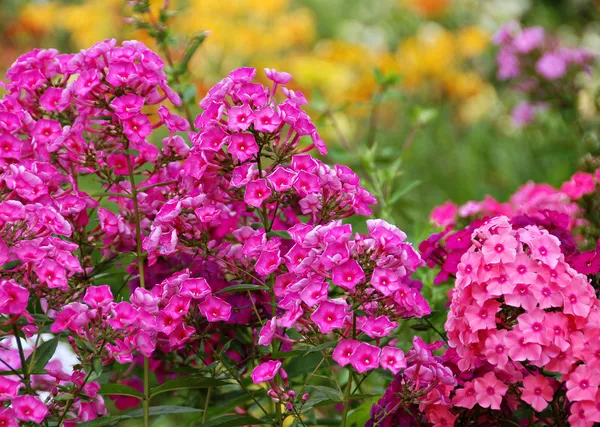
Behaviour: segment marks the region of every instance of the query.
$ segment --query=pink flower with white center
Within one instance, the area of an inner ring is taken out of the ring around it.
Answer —
[[[152,126],[150,121],[146,115],[142,114],[137,114],[123,121],[123,131],[125,135],[131,142],[136,143],[141,143],[145,141],[146,137],[152,133]]]
[[[504,295],[505,303],[507,305],[515,307],[522,307],[526,310],[532,310],[536,307],[538,303],[533,290],[536,285],[532,285],[521,283],[516,285],[512,292]]]
[[[473,305],[469,306],[465,312],[465,317],[473,331],[477,331],[487,329],[496,329],[496,314],[500,309],[500,303],[494,300],[488,300],[481,306]]]
[[[357,317],[357,325],[359,329],[367,335],[372,338],[381,338],[389,335],[392,331],[398,327],[398,323],[391,321],[387,316],[383,315],[376,318],[372,317]]]
[[[329,284],[321,279],[320,281],[315,279],[310,282],[300,293],[299,295],[302,300],[308,307],[312,307],[321,301],[327,299],[328,293]]]
[[[534,310],[521,314],[518,318],[518,327],[525,338],[524,343],[537,343],[543,345],[547,345],[549,342],[548,332],[545,323],[545,312],[540,309],[534,309]]]
[[[4,409],[0,409],[0,426],[5,427],[19,427],[19,423],[16,420],[15,413],[13,409],[14,408],[8,408]]]
[[[115,329],[123,329],[130,325],[137,320],[138,314],[136,309],[128,302],[123,301],[115,304],[111,307],[111,314],[108,320],[109,325]]]
[[[141,112],[141,110],[144,105],[145,101],[144,97],[132,94],[122,95],[124,96],[117,97],[111,102],[110,107],[121,120],[125,120],[137,115]]]
[[[495,331],[491,331],[486,340],[485,343],[484,355],[491,364],[496,365],[500,369],[504,369],[504,368],[508,362],[508,349],[506,345],[505,340],[508,331],[504,330],[499,330]]]
[[[531,361],[535,361],[539,360],[542,354],[542,347],[536,343],[525,343],[525,336],[519,331],[514,329],[509,331],[505,338],[505,342],[508,348],[508,353],[510,358],[515,361],[523,361],[527,360]]]
[[[251,108],[246,104],[239,106],[235,106],[230,109],[228,115],[228,126],[230,130],[237,131],[244,131],[248,129],[253,122],[254,118],[254,114]]]
[[[505,266],[506,270],[511,282],[520,283],[533,284],[537,278],[537,265],[525,253],[521,252],[516,255],[515,262]]]
[[[173,317],[180,317],[185,316],[189,312],[191,299],[187,297],[180,295],[173,295],[164,309],[164,312],[171,313]]]
[[[297,175],[294,183],[293,188],[297,191],[300,196],[304,197],[308,195],[313,193],[317,193],[321,191],[321,184],[319,179],[317,175],[300,170]]]
[[[246,191],[244,195],[244,202],[249,205],[258,208],[260,208],[267,199],[271,196],[272,192],[270,188],[269,188],[265,179],[257,179],[259,180],[252,181],[247,184]]]
[[[126,155],[121,153],[111,153],[107,158],[107,165],[111,167],[115,175],[122,176],[128,175],[129,172]]]
[[[134,63],[129,61],[116,61],[111,64],[108,69],[108,73],[106,77],[107,82],[114,86],[120,86],[128,84],[130,80],[135,79],[136,73],[136,68]]]
[[[20,157],[23,143],[20,139],[16,138],[10,134],[3,132],[0,135],[0,158],[7,158],[18,160]]]
[[[209,322],[228,321],[231,315],[231,305],[224,301],[214,296],[210,296],[198,305],[198,306],[203,316],[206,317]]]
[[[195,331],[193,327],[185,325],[183,323],[179,323],[175,328],[169,335],[169,345],[172,350],[178,349],[192,336]]]
[[[40,97],[39,102],[41,107],[48,111],[64,111],[68,103],[60,100],[65,92],[63,88],[50,87],[45,90],[44,94]]]
[[[109,285],[102,285],[100,286],[90,286],[87,290],[83,298],[83,302],[87,304],[90,308],[102,308],[106,307],[111,304],[114,300],[111,290]]]
[[[380,348],[370,344],[363,342],[361,342],[356,348],[351,358],[351,363],[355,370],[361,374],[369,370],[375,369],[378,367],[381,350]]]
[[[465,286],[472,282],[477,281],[478,268],[481,263],[482,256],[480,252],[466,252],[461,259],[457,272],[457,284],[460,284],[460,286]]]
[[[365,274],[357,260],[351,259],[343,263],[332,268],[332,282],[336,285],[348,290],[354,289],[356,285],[363,281],[365,277]]]
[[[58,121],[49,119],[39,119],[36,123],[34,128],[31,133],[35,140],[36,141],[41,143],[46,144],[52,141],[61,135],[62,131],[62,127]]]
[[[12,406],[16,418],[21,421],[26,422],[33,422],[39,424],[41,424],[48,414],[48,409],[44,403],[37,397],[29,395],[24,395],[16,397],[12,401]]]
[[[398,348],[386,346],[381,350],[379,361],[381,367],[390,371],[395,375],[402,369],[407,367],[405,356],[402,350]]]
[[[506,385],[497,378],[494,372],[488,372],[481,378],[477,378],[474,382],[474,387],[476,394],[476,400],[479,405],[485,408],[490,408],[499,411],[502,400],[508,389]]]
[[[266,276],[276,271],[282,261],[279,250],[278,248],[271,250],[266,250],[261,253],[255,265],[255,271],[262,276]]]
[[[569,318],[562,313],[555,312],[546,313],[545,323],[548,333],[548,337],[551,342],[563,351],[567,350],[571,346],[568,337],[570,335],[569,324]]]
[[[277,166],[273,172],[267,177],[267,180],[273,189],[278,192],[283,192],[289,190],[292,186],[294,182],[296,177],[296,173],[288,168],[280,166]]]
[[[335,302],[332,300],[326,300],[321,302],[315,311],[311,314],[310,318],[319,328],[322,333],[327,333],[333,330],[343,327],[347,314],[347,304],[340,302]]]
[[[156,318],[156,324],[158,331],[162,332],[167,335],[170,335],[173,331],[182,321],[181,317],[172,312],[160,311]]]
[[[598,391],[598,387],[600,384],[600,376],[597,370],[595,370],[586,365],[580,365],[569,375],[566,384],[567,388],[567,392],[566,394],[568,399],[573,402],[589,400],[594,400]]]
[[[252,372],[251,375],[254,384],[258,384],[266,382],[273,380],[280,370],[282,364],[280,361],[276,361],[270,360],[271,361],[264,362],[255,367]]]
[[[253,121],[254,127],[258,132],[272,133],[279,128],[282,122],[280,115],[277,111],[272,108],[268,106],[264,106],[258,110],[254,111],[254,116]]]
[[[554,391],[548,379],[542,375],[538,374],[530,375],[523,379],[523,384],[521,398],[524,401],[530,404],[536,411],[541,412],[547,407],[549,402],[553,399]]]
[[[22,314],[27,308],[29,297],[29,291],[11,280],[2,280],[0,283],[0,313],[5,314]]]
[[[545,309],[556,307],[562,307],[564,299],[562,294],[558,285],[553,282],[547,283],[533,288],[535,298],[537,299],[540,308]]]
[[[211,289],[210,287],[204,278],[189,278],[182,282],[180,291],[181,295],[189,298],[196,299],[203,299],[211,293]]]
[[[275,334],[277,326],[275,316],[265,323],[265,324],[259,333],[258,345],[265,346],[270,345]]]
[[[357,347],[359,346],[360,342],[355,340],[348,340],[344,339],[339,342],[332,354],[332,359],[342,366],[345,366],[351,363],[352,357]]]
[[[211,127],[201,132],[197,135],[197,139],[199,142],[198,146],[207,149],[215,151],[219,151],[222,147],[228,140],[228,134],[220,127]]]
[[[587,317],[591,309],[593,302],[595,299],[593,290],[589,284],[582,280],[574,280],[563,292],[564,314],[571,314],[582,317]]]
[[[472,409],[477,402],[477,394],[475,390],[473,382],[465,382],[463,388],[457,389],[453,398],[452,403],[456,406],[465,408]]]
[[[230,136],[230,141],[228,147],[228,152],[234,157],[243,162],[253,157],[260,150],[256,142],[255,138],[252,134],[242,133],[237,133]]]
[[[382,268],[376,267],[373,272],[371,278],[370,283],[375,289],[381,293],[386,296],[390,295],[394,292],[400,288],[400,282],[398,273],[405,273],[405,268],[401,267],[398,272],[393,269]]]
[[[19,390],[23,385],[21,382],[15,381],[2,376],[0,379],[0,402],[3,402],[7,400],[11,400],[17,396]]]
[[[548,234],[543,234],[543,235],[532,240],[530,246],[532,258],[541,261],[551,268],[555,268],[561,255],[560,248],[560,241],[555,236]]]
[[[486,239],[481,251],[485,260],[485,262],[493,264],[500,263],[511,263],[515,261],[516,257],[516,251],[518,244],[517,240],[509,234],[503,234],[501,235],[493,235]]]

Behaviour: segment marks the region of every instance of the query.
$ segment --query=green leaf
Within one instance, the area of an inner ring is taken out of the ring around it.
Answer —
[[[50,340],[44,342],[40,345],[37,348],[26,360],[25,364],[30,372],[35,372],[42,371],[46,365],[55,353],[58,345],[59,340],[58,337],[55,337]]]
[[[279,230],[272,230],[274,231],[269,231],[267,234],[268,237],[279,237],[286,240],[291,240],[291,236],[290,235],[287,231]]]
[[[376,83],[380,86],[384,86],[386,80],[384,75],[380,69],[376,67],[376,68],[373,69],[373,73]]]
[[[149,407],[149,416],[157,416],[174,414],[193,413],[200,412],[204,412],[203,409],[188,407],[179,406],[173,405],[164,405],[160,406]],[[143,409],[137,409],[126,414],[127,418],[135,419],[136,418],[143,418]]]
[[[248,425],[256,425],[273,424],[270,422],[264,422],[264,420],[260,420],[246,415],[235,415],[226,415],[210,420],[205,423],[197,425],[197,427],[242,427]]]
[[[332,387],[310,385],[309,387],[314,389],[320,392],[326,396],[326,397],[334,402],[342,402],[343,400],[343,395],[338,389],[330,388]]]
[[[98,427],[102,426],[115,425],[120,422],[125,420],[143,418],[143,409],[137,409],[122,415],[114,416],[101,417],[94,420],[83,423],[79,423],[78,425],[86,427]],[[175,414],[192,413],[203,412],[202,409],[169,405],[162,406],[157,406],[149,408],[149,416],[157,416]]]
[[[241,284],[237,285],[233,285],[222,289],[216,292],[217,293],[231,293],[236,292],[253,291],[260,290],[264,291],[268,291],[270,290],[266,287],[261,285],[249,284]]]
[[[143,394],[136,390],[131,387],[121,384],[102,384],[99,393],[103,395],[119,395],[135,397],[143,400]]]
[[[407,194],[422,183],[418,180],[412,182],[405,187],[399,190],[395,193],[393,194],[388,203],[392,205],[398,201]]]
[[[229,384],[223,381],[211,378],[196,376],[190,376],[186,377],[180,377],[164,383],[150,390],[150,396],[153,397],[161,393],[189,389],[197,389],[222,386],[227,384]]]
[[[426,331],[430,329],[429,325],[425,324],[421,324],[420,323],[416,324],[410,325],[411,329],[418,331]]]

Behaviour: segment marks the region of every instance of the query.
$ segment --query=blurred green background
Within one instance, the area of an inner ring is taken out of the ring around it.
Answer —
[[[191,81],[199,100],[211,85],[236,66],[273,67],[294,74],[293,87],[306,93],[330,151],[328,161],[353,165],[379,197],[385,199],[377,213],[395,221],[402,229],[418,234],[424,228],[431,208],[449,199],[459,203],[489,195],[505,201],[518,186],[529,180],[557,185],[569,177],[591,142],[584,139],[580,126],[595,127],[596,69],[582,80],[582,107],[575,111],[550,111],[530,126],[519,130],[510,123],[510,111],[520,96],[495,79],[495,49],[489,37],[508,20],[518,20],[525,26],[541,24],[569,46],[582,46],[595,53],[600,53],[600,2],[593,0],[300,0],[171,0],[171,10],[181,11],[170,20],[175,55],[182,55],[186,37],[205,29],[211,33],[191,63]],[[54,47],[63,52],[75,52],[105,38],[135,38],[152,46],[154,40],[131,24],[132,10],[123,0],[3,0],[0,4],[0,69],[6,70],[18,55],[37,47]],[[157,11],[165,0],[151,2]],[[392,84],[385,83],[387,76],[395,76]]]

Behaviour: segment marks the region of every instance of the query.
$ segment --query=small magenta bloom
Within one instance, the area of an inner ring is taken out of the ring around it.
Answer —
[[[364,281],[365,275],[359,263],[356,260],[352,259],[332,268],[332,279],[333,283],[345,289],[354,289],[359,282]]]
[[[465,312],[465,317],[473,331],[476,331],[484,329],[496,329],[496,314],[500,309],[500,303],[493,300],[487,300],[482,307],[475,304],[468,307]]]
[[[24,385],[21,383],[4,377],[0,377],[0,402],[13,399],[17,396],[19,389]],[[0,422],[0,426],[2,425]]]
[[[244,197],[244,202],[251,206],[258,208],[262,206],[264,201],[270,197],[272,193],[265,179],[257,179],[259,180],[252,181],[248,183]]]
[[[390,321],[389,317],[383,315],[376,318],[372,317],[360,317],[357,319],[357,323],[360,330],[372,338],[382,338],[389,335],[392,331],[398,327],[397,322]]]
[[[44,403],[37,397],[29,395],[21,395],[12,400],[12,406],[17,419],[24,422],[33,422],[39,424],[44,420],[48,413],[48,409]]]
[[[129,138],[129,140],[135,143],[140,143],[144,141],[146,137],[152,133],[152,126],[150,121],[146,115],[142,114],[139,114],[132,116],[123,121],[123,131],[125,135]]]
[[[474,381],[474,387],[476,394],[476,400],[479,405],[485,408],[489,408],[499,410],[503,397],[508,390],[508,386],[507,386],[497,378],[494,372],[488,372],[483,377],[479,378]]]
[[[231,305],[224,301],[218,298],[213,296],[209,296],[205,301],[201,302],[198,306],[203,316],[206,317],[209,322],[228,321],[231,315]]]
[[[251,108],[246,104],[242,104],[244,105],[232,107],[229,111],[228,122],[228,126],[231,130],[236,131],[244,131],[248,129],[254,120],[254,114]]]
[[[264,71],[267,77],[267,78],[271,80],[277,84],[284,84],[288,83],[291,79],[292,78],[291,74],[290,74],[286,72],[279,72],[274,69],[270,68],[265,68]]]
[[[523,383],[521,399],[530,404],[536,411],[541,412],[548,406],[548,402],[553,399],[554,391],[548,379],[542,375],[538,374],[530,375],[523,379]]]
[[[259,333],[258,345],[266,346],[270,345],[273,338],[275,334],[277,326],[276,323],[276,318],[271,318],[263,327]]]
[[[5,427],[17,427],[20,425],[19,424],[16,420],[16,418],[15,413],[13,408],[8,408],[0,410],[0,426]]]
[[[181,295],[187,297],[194,299],[203,299],[211,293],[211,289],[210,287],[204,278],[191,278],[183,281],[181,285]]]
[[[110,106],[115,113],[120,119],[124,120],[137,115],[141,112],[141,110],[144,105],[145,101],[144,97],[132,94],[128,94],[120,97],[115,98],[111,103]]]
[[[29,291],[11,280],[3,280],[0,284],[0,312],[4,314],[21,314],[26,310],[29,298]]]
[[[354,368],[357,372],[362,373],[374,369],[378,367],[381,350],[380,348],[370,344],[362,342],[356,348],[351,358],[351,363]]]
[[[231,136],[228,148],[229,153],[240,161],[243,162],[253,157],[260,150],[256,142],[255,138],[252,134],[242,133],[238,133]]]
[[[269,381],[274,379],[280,369],[282,364],[280,361],[276,361],[270,360],[271,361],[264,362],[255,367],[251,374],[254,383],[258,384]]]
[[[343,340],[339,342],[332,354],[332,359],[342,366],[345,366],[351,363],[352,357],[357,347],[359,346],[360,342],[355,340]]]
[[[404,353],[401,349],[389,346],[385,346],[381,352],[379,361],[382,368],[391,371],[395,375],[402,369],[406,368],[407,366]]]
[[[101,308],[107,306],[114,301],[114,298],[111,291],[110,287],[107,285],[103,285],[99,286],[92,286],[87,289],[86,293],[83,298],[83,302],[92,308]]]
[[[282,261],[280,254],[279,249],[274,249],[272,250],[266,250],[261,253],[259,257],[255,266],[255,271],[261,275],[266,276],[276,271],[278,267]]]
[[[347,305],[343,303],[330,300],[327,300],[320,303],[317,309],[312,313],[310,317],[317,325],[322,333],[327,333],[335,329],[341,328],[343,326],[347,313]]]

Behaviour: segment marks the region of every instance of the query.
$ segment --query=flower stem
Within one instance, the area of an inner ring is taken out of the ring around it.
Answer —
[[[139,206],[137,198],[138,191],[137,190],[134,175],[134,171],[130,156],[131,155],[127,155],[126,158],[131,188],[131,193],[134,211],[136,230],[136,236],[137,250],[136,250],[138,266],[139,282],[141,288],[145,288],[144,265],[144,255],[142,243],[141,220]],[[144,388],[143,405],[143,413],[144,427],[149,427],[149,405],[150,401],[149,388],[149,362],[148,358],[144,356],[143,375]]]
[[[20,332],[16,324],[12,325],[14,335],[15,337],[20,359],[21,363],[21,370],[23,374],[24,381],[27,393],[32,393],[31,383],[30,379],[29,368],[26,363],[26,359],[24,353],[24,352],[19,334]]]
[[[202,418],[202,422],[203,424],[206,423],[208,413],[208,409],[212,392],[212,387],[209,387],[207,391],[206,399],[204,407],[204,412]]]
[[[343,408],[342,418],[340,426],[342,427],[346,427],[347,417],[350,404],[349,397],[351,393],[352,385],[352,381],[353,377],[350,372],[344,395]]]

